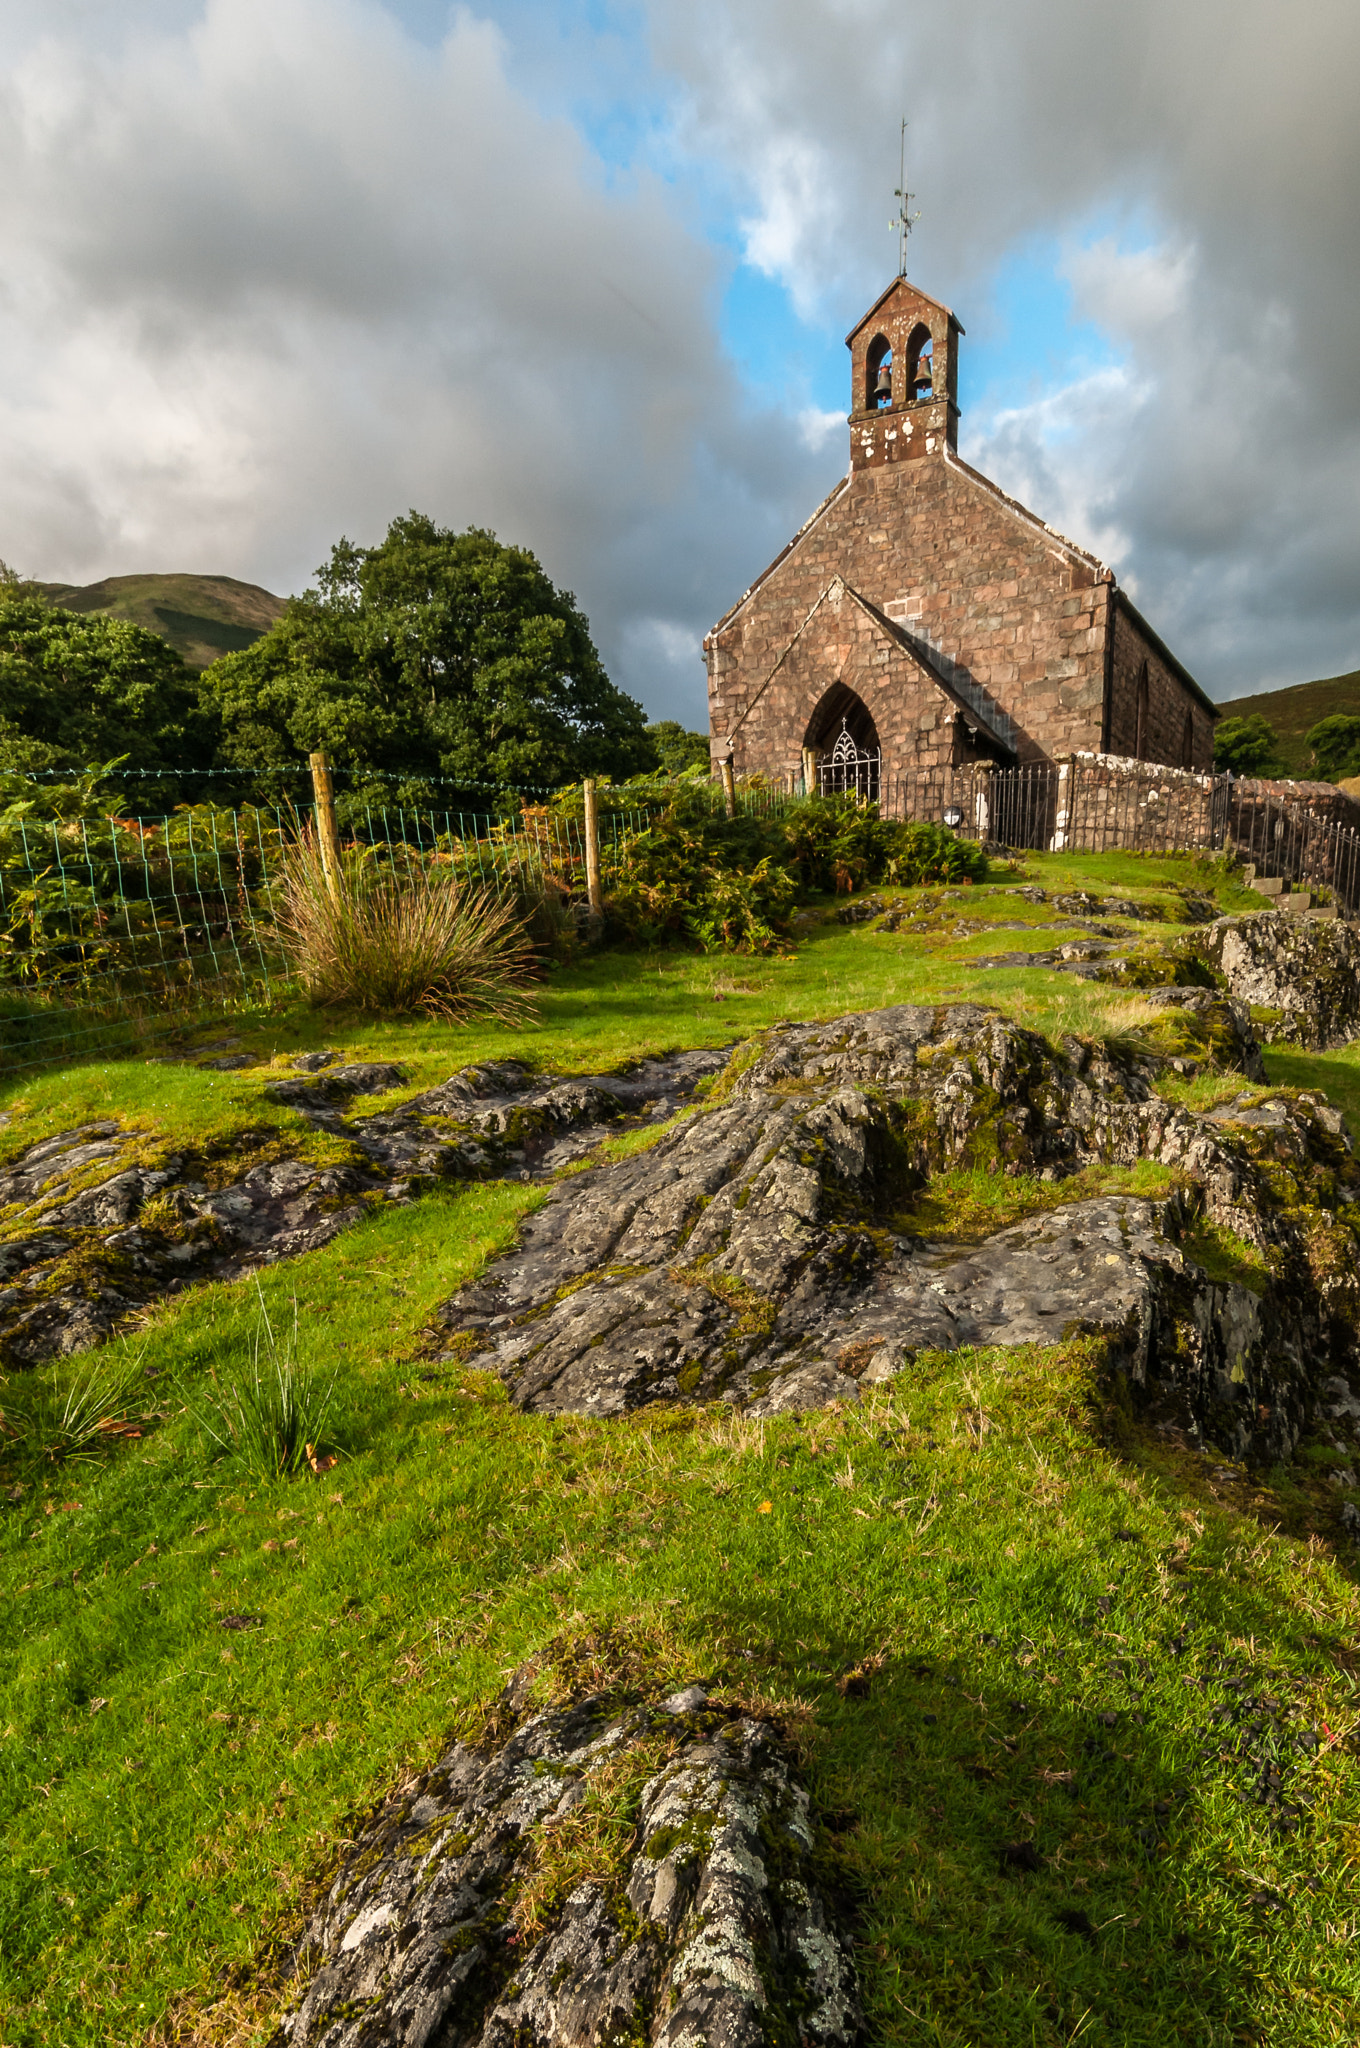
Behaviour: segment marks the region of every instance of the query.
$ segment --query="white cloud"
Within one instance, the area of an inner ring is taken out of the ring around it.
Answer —
[[[797,414],[797,425],[804,446],[814,453],[820,453],[835,445],[837,454],[841,452],[839,444],[846,432],[847,414],[845,410],[824,410],[814,407],[805,407]]]
[[[726,205],[750,259],[834,336],[850,325],[891,274],[899,112],[910,112],[910,181],[921,197],[911,270],[978,331],[999,259],[1040,234],[1066,233],[1074,311],[1109,336],[1117,364],[996,417],[964,418],[964,448],[1043,515],[1108,554],[1189,664],[1221,689],[1355,666],[1360,650],[1360,390],[1353,375],[1360,292],[1360,16],[1346,0],[1055,0],[972,0],[910,13],[881,0],[649,0],[657,72],[638,71],[638,163],[608,172],[551,98],[548,61],[522,64],[508,33],[466,11],[418,41],[379,0],[52,0],[0,0],[0,554],[32,573],[79,578],[149,567],[201,568],[298,588],[340,532],[368,540],[409,505],[527,542],[586,605],[606,660],[659,716],[703,717],[697,639],[801,523],[844,464],[840,411],[753,412],[714,330],[726,257],[694,225]],[[610,31],[601,59],[616,95],[641,48]],[[585,89],[578,28],[557,105]],[[1082,225],[1122,218],[1141,224],[1135,239]],[[533,42],[532,0],[522,0],[514,34]]]
[[[298,588],[340,532],[368,540],[412,503],[453,525],[487,524],[531,546],[587,606],[607,658],[626,665],[629,620],[687,613],[694,643],[707,625],[733,549],[770,553],[816,484],[796,439],[748,418],[711,326],[716,263],[646,175],[611,193],[576,131],[533,110],[511,87],[497,30],[464,13],[432,52],[366,0],[213,0],[189,21],[134,23],[117,49],[52,35],[21,53],[0,85],[0,224],[6,284],[0,313],[0,553],[32,574],[76,579],[154,566],[216,570]],[[694,664],[683,715],[702,715],[702,677]]]
[[[977,329],[999,259],[1039,234],[1068,231],[1075,311],[1104,328],[1127,367],[1125,382],[1057,390],[1027,418],[962,421],[972,455],[1021,480],[1041,515],[1100,540],[1189,663],[1223,691],[1360,663],[1360,391],[1353,370],[1360,322],[1360,12],[1343,0],[1194,0],[958,0],[947,8],[905,10],[888,0],[651,0],[655,35],[684,87],[690,146],[727,167],[740,192],[750,253],[830,326],[846,326],[881,287],[892,260],[890,213],[900,111],[909,112],[909,179],[924,215],[911,243],[911,272]],[[1081,247],[1081,226],[1103,215],[1154,223],[1133,251],[1107,235]]]

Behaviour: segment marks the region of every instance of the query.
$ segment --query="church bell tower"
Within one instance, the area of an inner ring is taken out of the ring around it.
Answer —
[[[957,344],[964,331],[951,311],[899,275],[846,338],[851,355],[852,392],[850,418],[852,470],[928,457],[957,444]]]

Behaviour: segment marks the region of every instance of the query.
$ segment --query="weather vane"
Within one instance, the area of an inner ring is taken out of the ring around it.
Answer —
[[[905,167],[905,141],[907,122],[904,116],[901,125],[900,185],[894,191],[899,203],[898,213],[888,225],[899,234],[899,276],[905,277],[907,268],[907,243],[911,230],[921,215],[910,211],[911,194],[906,190]]]

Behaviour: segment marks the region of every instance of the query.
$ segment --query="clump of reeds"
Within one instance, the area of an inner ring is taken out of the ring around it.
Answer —
[[[143,1390],[140,1360],[114,1351],[72,1370],[63,1363],[15,1376],[0,1386],[0,1450],[23,1450],[27,1455],[54,1463],[87,1457],[114,1441],[142,1435],[142,1420],[134,1413]]]
[[[445,865],[415,856],[398,867],[357,848],[344,853],[338,867],[327,863],[314,834],[304,830],[287,854],[275,911],[282,941],[294,970],[314,1002],[398,1015],[417,1011],[454,1019],[480,1014],[515,1021],[531,1011],[528,988],[534,974],[534,950],[515,905],[465,883]]]
[[[257,1280],[257,1323],[248,1358],[239,1364],[224,1360],[220,1371],[213,1369],[208,1388],[196,1394],[181,1389],[190,1412],[219,1451],[238,1457],[252,1476],[265,1480],[293,1477],[307,1469],[324,1472],[336,1462],[334,1454],[322,1451],[323,1433],[334,1393],[336,1373],[325,1382],[301,1353],[297,1302],[294,1297],[292,1327],[276,1333]]]

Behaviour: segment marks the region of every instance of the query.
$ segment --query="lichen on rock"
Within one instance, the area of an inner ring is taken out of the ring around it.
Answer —
[[[154,1170],[136,1162],[146,1136],[107,1119],[59,1133],[21,1150],[0,1172],[0,1360],[22,1367],[100,1344],[136,1309],[199,1280],[228,1280],[320,1248],[379,1205],[408,1200],[423,1183],[555,1172],[629,1120],[664,1119],[724,1062],[724,1053],[696,1050],[642,1063],[621,1075],[578,1078],[536,1074],[518,1062],[489,1062],[462,1070],[442,1085],[367,1116],[348,1113],[355,1096],[389,1091],[401,1082],[401,1069],[385,1063],[354,1063],[321,1070],[333,1055],[301,1055],[302,1077],[267,1082],[265,1092],[350,1148],[351,1162],[323,1166],[299,1157],[267,1160],[210,1187],[198,1162],[168,1155]]]
[[[1312,1050],[1344,1045],[1360,1034],[1360,938],[1350,924],[1273,911],[1243,917],[1221,918],[1194,936],[1194,948],[1216,972],[1234,996],[1245,1003],[1279,1013],[1270,1035]]]
[[[1360,1302],[1352,1208],[1360,1199],[1360,1174],[1339,1116],[1314,1098],[1248,1091],[1211,1113],[1194,1113],[1156,1094],[1148,1061],[1068,1040],[1060,1053],[1032,1033],[972,1004],[936,1010],[907,1006],[774,1030],[735,1057],[713,1100],[637,1157],[570,1178],[523,1227],[518,1245],[444,1306],[442,1327],[483,1342],[516,1403],[535,1412],[619,1413],[657,1400],[724,1398],[760,1415],[858,1397],[862,1383],[895,1377],[921,1351],[984,1343],[1050,1342],[1092,1331],[1133,1386],[1174,1380],[1203,1427],[1238,1456],[1287,1456],[1310,1409],[1315,1382],[1353,1359]],[[902,1205],[932,1174],[963,1166],[1051,1181],[1055,1206],[965,1247],[901,1228]],[[1170,1168],[1178,1186],[1159,1201],[1120,1194],[1062,1204],[1057,1190],[1075,1172],[1145,1162]],[[1185,1240],[1197,1218],[1234,1234],[1260,1258],[1263,1285],[1214,1278],[1196,1262]]]
[[[378,2041],[400,2048],[519,2048],[586,2048],[586,2044],[646,2042],[657,2048],[760,2048],[780,2043],[849,2048],[861,2027],[854,1962],[817,1883],[808,1802],[770,1726],[718,1706],[696,1685],[654,1707],[597,1696],[532,1714],[517,1709],[507,1740],[455,1743],[421,1781],[389,1800],[360,1832],[298,1949],[302,1995],[274,2038],[279,2048],[351,2048]],[[597,1777],[648,1762],[659,1733],[669,1754],[642,1784],[631,1838],[618,1872],[586,1875],[526,1934],[524,1900],[537,1894],[554,1835],[589,1798]]]

